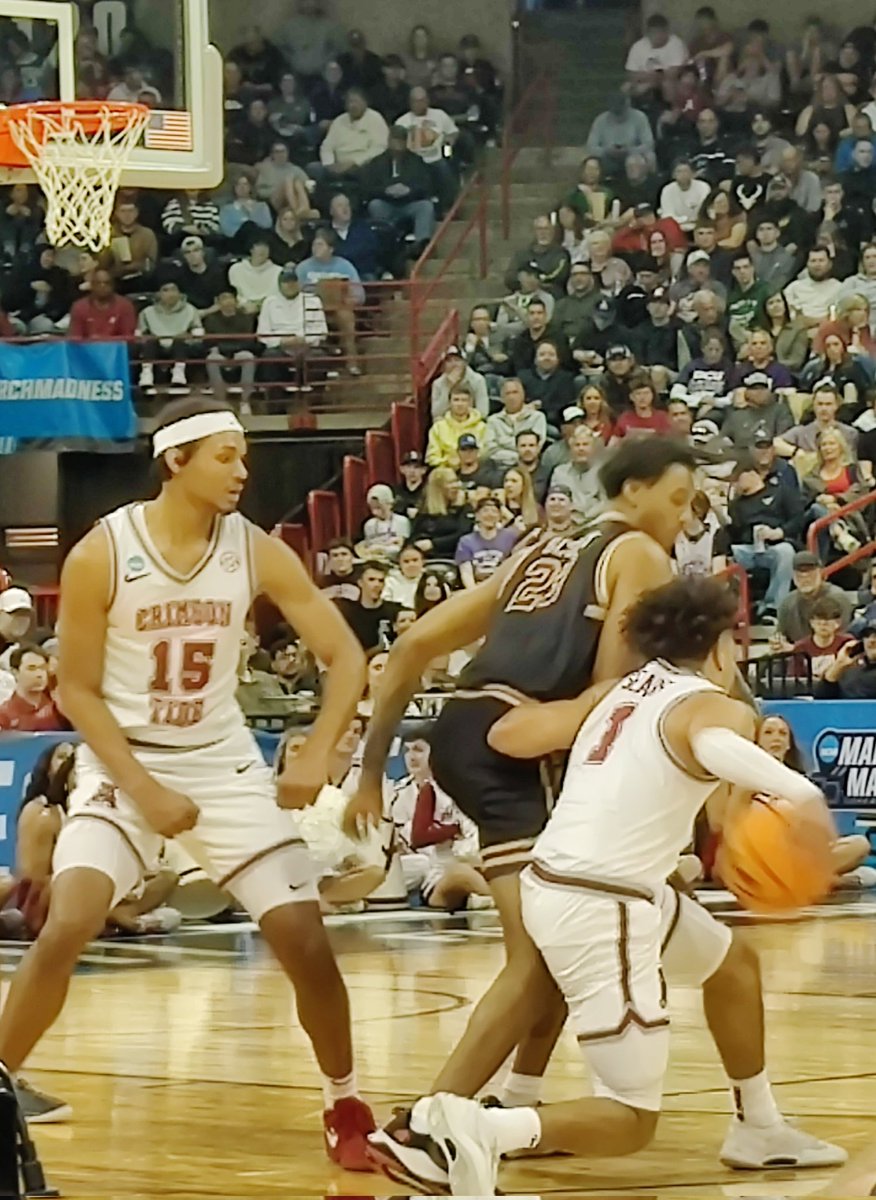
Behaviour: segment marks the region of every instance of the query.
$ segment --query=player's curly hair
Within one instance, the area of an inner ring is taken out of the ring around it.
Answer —
[[[682,577],[645,594],[627,613],[624,624],[625,635],[646,660],[661,658],[673,663],[704,662],[723,632],[734,627],[738,606],[738,598],[727,582],[711,577]]]
[[[654,484],[675,464],[694,470],[699,461],[696,451],[683,441],[666,437],[626,438],[605,459],[599,471],[599,477],[607,498],[613,499],[621,495],[624,483],[631,480]]]

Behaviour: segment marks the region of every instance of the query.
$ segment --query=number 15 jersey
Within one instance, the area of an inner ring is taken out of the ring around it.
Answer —
[[[665,720],[676,704],[693,694],[720,690],[702,676],[682,671],[659,659],[628,675],[612,688],[584,721],[573,744],[561,793],[546,827],[534,846],[533,858],[554,874],[597,879],[658,890],[677,866],[678,857],[691,838],[694,818],[717,783],[712,777],[690,775],[674,755],[664,735]]]
[[[250,524],[238,513],[216,518],[209,544],[200,561],[184,576],[174,571],[161,557],[146,528],[143,503],[135,503],[117,510],[100,520],[111,552],[111,588],[103,674],[103,699],[130,741],[177,747],[204,746],[232,735],[245,724],[235,697],[242,635],[254,592]]]

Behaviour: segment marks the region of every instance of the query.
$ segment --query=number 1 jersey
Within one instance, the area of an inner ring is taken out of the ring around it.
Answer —
[[[618,682],[584,721],[573,744],[562,789],[547,825],[535,844],[532,858],[554,873],[571,877],[595,877],[608,882],[658,889],[677,866],[678,857],[691,838],[695,816],[718,782],[712,778],[691,776],[674,755],[664,736],[664,722],[676,704],[692,695],[720,690],[701,675],[685,672],[656,659]]]
[[[143,503],[135,503],[117,510],[101,520],[111,553],[111,588],[103,674],[103,697],[114,717],[130,741],[173,747],[197,747],[227,738],[244,725],[243,718],[235,698],[242,634],[254,593],[250,525],[239,513],[216,518],[209,543],[202,558],[185,576],[174,571],[161,557],[146,528]]]

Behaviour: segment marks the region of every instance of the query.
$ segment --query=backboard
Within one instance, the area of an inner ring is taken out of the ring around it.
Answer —
[[[209,0],[0,0],[0,102],[105,98],[110,77],[109,99],[144,101],[154,114],[122,177],[121,186],[168,190],[216,187],[223,179],[223,66],[221,56],[209,39]],[[33,180],[29,171],[0,168],[0,185]]]

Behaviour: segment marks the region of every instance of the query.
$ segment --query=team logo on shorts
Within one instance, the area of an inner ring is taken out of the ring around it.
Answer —
[[[219,561],[222,569],[229,573],[233,573],[240,569],[241,563],[239,556],[235,553],[229,551],[222,554]]]
[[[100,805],[115,809],[117,806],[117,791],[115,787],[109,783],[102,783],[97,790],[90,798],[88,803],[92,805]]]

